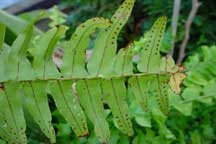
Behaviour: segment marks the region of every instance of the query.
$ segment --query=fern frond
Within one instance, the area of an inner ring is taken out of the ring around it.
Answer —
[[[55,143],[55,132],[51,122],[52,118],[48,102],[47,94],[50,94],[54,100],[57,108],[60,113],[70,125],[77,136],[82,137],[88,135],[87,118],[93,123],[95,134],[101,143],[108,143],[110,136],[109,126],[105,116],[104,105],[103,105],[106,100],[114,118],[115,126],[123,133],[132,136],[134,132],[129,111],[129,107],[126,98],[128,87],[131,87],[136,99],[144,110],[151,109],[148,105],[148,99],[150,95],[156,97],[160,108],[164,114],[168,114],[169,108],[169,101],[167,93],[169,86],[169,80],[171,75],[177,72],[174,63],[171,58],[167,59],[161,59],[159,50],[166,23],[166,17],[162,17],[158,19],[151,30],[146,37],[147,41],[140,55],[140,60],[138,63],[139,74],[133,71],[134,67],[132,60],[135,53],[132,44],[127,48],[122,48],[117,52],[117,37],[120,31],[125,24],[132,10],[135,0],[125,0],[125,1],[110,20],[99,18],[94,18],[86,21],[78,27],[69,42],[64,42],[67,46],[65,47],[62,62],[62,66],[58,69],[55,65],[52,59],[52,53],[63,37],[67,28],[63,26],[56,27],[43,34],[39,35],[39,39],[33,42],[32,37],[34,29],[33,22],[28,25],[24,32],[19,35],[11,47],[5,46],[1,47],[0,60],[1,64],[0,75],[0,137],[10,143],[17,143],[23,144],[27,143],[25,132],[26,126],[23,112],[24,106],[38,125],[44,134],[50,139],[51,143]],[[97,37],[94,43],[93,53],[89,61],[86,61],[86,55],[85,53],[91,39],[89,36],[99,29]],[[27,55],[28,50],[30,52],[31,60]],[[4,31],[4,28],[0,26],[0,31]],[[0,39],[5,36],[0,33]]]

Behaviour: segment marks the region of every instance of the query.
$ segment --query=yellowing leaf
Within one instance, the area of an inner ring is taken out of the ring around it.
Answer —
[[[169,83],[171,88],[174,93],[179,94],[181,90],[181,85],[185,77],[186,77],[184,73],[178,72],[176,73],[171,75]]]
[[[163,57],[161,63],[160,68],[162,72],[167,72],[174,73],[178,71],[178,66],[175,65],[175,62],[171,56],[166,56],[168,57]]]

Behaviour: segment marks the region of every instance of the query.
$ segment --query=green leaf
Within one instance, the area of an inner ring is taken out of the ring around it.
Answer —
[[[49,24],[50,27],[54,27],[58,25],[62,24],[66,22],[66,15],[62,12],[61,11],[57,6],[55,6],[51,8],[50,11],[49,17],[51,20],[51,22]]]
[[[5,61],[5,73],[7,73],[7,75],[6,79],[9,80],[13,80],[18,79],[16,80],[22,79],[24,80],[33,79],[32,72],[30,72],[31,68],[29,61],[26,59],[25,55],[31,41],[33,30],[33,23],[30,23],[22,34],[19,35],[12,45],[8,56]]]
[[[130,138],[129,137],[124,135],[120,135],[121,139],[120,137],[118,144],[130,144]]]
[[[60,75],[52,59],[52,55],[54,50],[55,49],[58,42],[61,39],[65,33],[67,27],[61,26],[60,27],[51,29],[40,37],[40,39],[36,43],[36,47],[33,52],[33,55],[35,58],[33,62],[33,65],[36,75],[37,78],[51,78],[60,77]]]
[[[151,87],[153,95],[156,96],[157,101],[161,111],[166,115],[168,115],[169,111],[169,100],[168,96],[169,82],[168,84],[169,80],[169,76],[167,75],[156,75],[152,83]]]
[[[86,61],[86,57],[85,50],[88,48],[90,40],[90,35],[95,32],[97,28],[105,28],[109,26],[110,25],[110,21],[106,19],[100,18],[93,18],[89,20],[88,20],[82,24],[77,28],[75,32],[72,36],[70,41],[67,45],[67,49],[66,47],[64,50],[63,64],[61,69],[64,76],[65,77],[77,77],[86,76],[87,74],[86,70],[85,69]]]
[[[151,122],[151,116],[149,112],[148,113],[144,112],[146,113],[139,113],[135,115],[135,119],[136,123],[140,125],[140,126],[147,127],[151,128],[152,127]]]
[[[160,54],[161,40],[162,42],[164,32],[165,30],[167,18],[163,16],[164,17],[160,17],[154,24],[150,31],[146,33],[145,37],[146,41],[146,44],[144,45],[140,55],[141,55],[140,60],[138,63],[138,69],[140,72],[151,73],[156,73],[160,71],[160,65],[161,61]]]
[[[115,122],[117,127],[121,132],[130,136],[133,136],[134,132],[132,126],[132,122],[130,121],[129,114],[129,109],[126,100],[126,90],[125,83],[124,79],[112,79],[110,80],[104,80],[102,83],[102,89],[104,96],[108,102],[108,104],[112,112],[114,118],[114,122]]]
[[[5,37],[5,33],[6,29],[5,25],[0,23],[0,55],[3,47]]]
[[[178,71],[178,66],[175,65],[175,62],[171,56],[166,56],[168,57],[163,57],[161,61],[160,68],[162,72],[167,72],[174,73]]]
[[[4,141],[8,142],[12,141],[10,142],[14,141],[12,140],[13,138],[10,134],[7,127],[7,123],[5,121],[3,113],[3,109],[0,109],[0,136]],[[3,103],[5,100],[4,101],[5,97],[5,91],[2,89],[0,89],[0,105],[3,105]]]
[[[153,76],[134,76],[136,77],[131,77],[129,80],[129,85],[131,88],[137,101],[145,112],[146,111],[148,110],[148,99],[151,86],[150,87],[151,83],[151,82],[153,78]]]
[[[152,111],[152,117],[156,122],[159,128],[159,134],[163,136],[167,139],[175,139],[175,135],[169,130],[165,124],[165,122],[167,118],[167,117],[163,115],[159,110],[158,112],[158,109],[153,108]]]
[[[3,89],[0,89],[0,103],[2,108],[4,108],[5,109],[0,109],[0,133],[1,135],[0,136],[9,143],[23,144],[27,144],[27,141],[25,133],[26,127],[25,118],[24,120],[24,115],[21,102],[19,96],[19,92],[20,84],[13,82],[5,84]]]
[[[90,75],[95,76],[101,75],[105,76],[110,76],[110,73],[112,73],[112,69],[115,56],[117,48],[117,37],[120,31],[123,27],[127,21],[129,16],[130,16],[135,0],[125,0],[124,2],[116,12],[111,19],[112,23],[112,24],[109,28],[100,31],[96,40],[95,39],[95,44],[94,46],[92,55],[87,65],[88,70],[90,74]]]
[[[38,19],[39,21],[43,19],[47,19],[49,16],[49,11],[48,11],[45,9],[39,9],[37,10],[29,11],[20,13],[17,18],[19,19],[20,17],[20,20],[27,21],[33,21],[35,18],[36,17],[39,15],[44,14]],[[38,34],[38,35],[43,33],[42,32],[42,31],[38,30],[40,31]]]
[[[133,67],[132,60],[134,53],[133,55],[133,51],[132,46],[128,46],[130,47],[120,49],[118,53],[115,58],[113,68],[114,66],[114,71],[116,74],[123,75],[128,75],[133,74]]]
[[[111,134],[109,144],[118,144],[118,142],[120,138],[119,131],[113,128],[112,130],[111,128]]]
[[[17,38],[13,43],[10,50],[6,56],[3,56],[5,60],[5,68],[4,73],[7,73],[7,77],[4,78],[7,80],[17,80],[21,79],[26,80],[33,79],[33,75],[31,69],[31,65],[29,61],[27,60],[26,55],[28,49],[31,42],[33,31],[33,25],[41,16],[42,15],[38,15],[35,19],[28,24],[26,28]]]
[[[21,19],[6,12],[2,10],[0,10],[0,23],[4,24],[5,25],[10,29],[17,35],[24,31],[26,27],[28,24],[27,22]],[[34,31],[35,35],[38,35],[42,33],[38,28],[34,27]]]
[[[196,131],[190,132],[191,142],[191,144],[202,144],[202,138],[201,137],[203,136],[201,136],[199,131],[198,130],[194,130]]]
[[[170,91],[169,90],[170,104],[171,105],[180,112],[184,115],[186,116],[190,116],[192,113],[192,107],[193,103],[179,103],[182,101],[181,98],[181,97]],[[185,96],[185,94],[189,96],[190,95],[192,94],[189,93],[184,93]]]
[[[109,130],[109,126],[105,118],[105,112],[103,107],[103,103],[102,96],[101,98],[102,93],[100,85],[101,81],[96,79],[94,80],[80,80],[78,81],[76,86],[78,94],[78,95],[80,98],[80,102],[83,107],[85,112],[89,118],[90,120],[94,125],[94,130],[96,135],[101,143],[107,143],[109,140],[110,134]]]
[[[36,81],[32,82],[29,82],[23,83],[23,87],[22,89],[24,93],[25,97],[25,98],[24,102],[26,107],[36,123],[38,124],[45,135],[50,139],[51,143],[55,143],[55,132],[53,127],[51,123],[52,118],[48,103],[47,92],[47,82],[45,81]]]
[[[81,107],[80,106],[78,97],[74,94],[76,94],[72,89],[72,87],[73,81],[54,81],[50,83],[50,91],[55,101],[57,107],[59,111],[66,120],[69,123],[76,134],[77,136],[81,137],[86,136],[88,135],[88,131],[86,119],[83,111]]]
[[[8,45],[4,44],[2,48],[2,51],[0,53],[0,64],[1,68],[0,71],[0,82],[1,82],[7,79],[5,73],[5,66],[6,68],[5,63],[7,58],[9,54],[10,48]]]
[[[149,144],[145,137],[147,136],[144,134],[145,133],[140,130],[137,130],[137,134],[133,141],[133,144],[140,144],[144,143]],[[153,141],[153,140],[152,139],[152,141]]]

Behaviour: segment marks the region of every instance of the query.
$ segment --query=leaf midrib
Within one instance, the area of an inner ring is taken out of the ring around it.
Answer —
[[[140,73],[130,74],[120,75],[122,74],[118,75],[114,75],[111,77],[107,78],[99,75],[100,76],[91,76],[91,75],[84,77],[79,77],[63,78],[58,77],[56,78],[39,78],[31,80],[14,80],[12,81],[21,82],[27,82],[42,81],[54,81],[58,80],[61,81],[76,80],[86,80],[101,79],[114,79],[123,78],[134,77],[138,76],[136,77],[147,76],[163,75],[170,75],[175,73],[165,72],[160,72],[158,73]],[[12,80],[8,80],[0,82],[1,83],[3,84],[8,82]]]

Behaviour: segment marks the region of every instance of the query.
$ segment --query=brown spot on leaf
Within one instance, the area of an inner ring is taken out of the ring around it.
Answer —
[[[4,90],[4,85],[0,83],[0,90]]]
[[[123,12],[121,13],[117,13],[116,16],[118,18],[122,20],[123,20],[127,17],[127,13]]]
[[[85,133],[85,134],[78,135],[78,137],[85,137],[89,136],[89,133]]]

